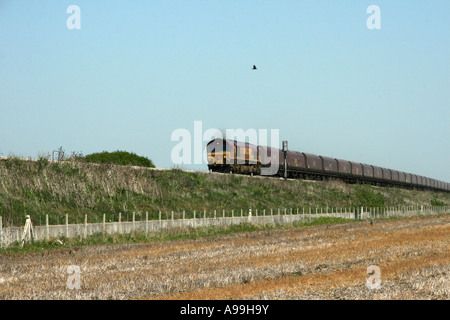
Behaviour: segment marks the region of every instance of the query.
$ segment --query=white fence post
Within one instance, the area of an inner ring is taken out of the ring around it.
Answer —
[[[85,238],[87,238],[87,234],[88,236],[87,231],[87,214],[85,214],[85,218],[84,227]]]
[[[106,232],[106,214],[103,214],[103,233],[105,236]]]
[[[2,248],[3,231],[2,233],[3,230],[2,221],[2,217],[0,215],[0,248]]]
[[[49,241],[49,221],[48,214],[46,214],[46,240]]]
[[[68,214],[66,214],[66,238],[69,238],[69,233],[68,218]]]

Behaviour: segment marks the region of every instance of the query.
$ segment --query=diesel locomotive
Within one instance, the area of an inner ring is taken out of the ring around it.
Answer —
[[[209,170],[216,172],[261,175],[271,175],[280,177],[318,180],[339,179],[349,183],[367,183],[380,186],[392,186],[450,192],[450,183],[418,175],[362,163],[289,150],[285,151],[277,148],[262,146],[226,139],[214,139],[207,143],[207,158]]]

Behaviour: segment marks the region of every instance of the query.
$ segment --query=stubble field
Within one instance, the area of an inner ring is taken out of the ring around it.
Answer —
[[[41,253],[0,255],[0,299],[221,299],[445,299],[450,297],[450,216],[438,216],[380,221],[367,221],[287,229],[232,234],[199,239],[139,244],[124,244],[80,247],[51,250]],[[365,283],[370,276],[366,269],[372,265],[379,266],[381,284],[380,289],[369,289]],[[78,281],[74,274],[68,273],[68,267],[74,265],[80,268],[79,278],[80,289],[69,289]]]

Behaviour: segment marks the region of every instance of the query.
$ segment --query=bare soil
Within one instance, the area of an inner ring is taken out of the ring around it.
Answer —
[[[440,299],[445,300],[450,298],[450,215],[383,221],[368,221],[280,230],[251,232],[191,240],[184,240],[156,243],[91,246],[47,251],[43,253],[0,255],[0,299],[248,299]],[[371,276],[366,269],[373,265],[380,267],[380,289],[370,289],[365,282]],[[80,266],[80,289],[69,289],[68,282],[75,284],[72,274],[68,273],[68,267],[73,265]]]

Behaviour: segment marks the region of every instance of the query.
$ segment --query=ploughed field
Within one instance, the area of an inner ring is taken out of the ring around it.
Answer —
[[[181,240],[140,244],[121,244],[58,249],[39,253],[0,255],[0,299],[346,299],[450,299],[450,216],[438,216],[378,221],[365,221],[277,230],[238,233],[194,240]],[[369,289],[366,284],[368,277],[367,268],[372,265],[379,266],[380,289]],[[76,273],[68,273],[68,266],[78,265],[80,289],[72,288],[77,282]]]

